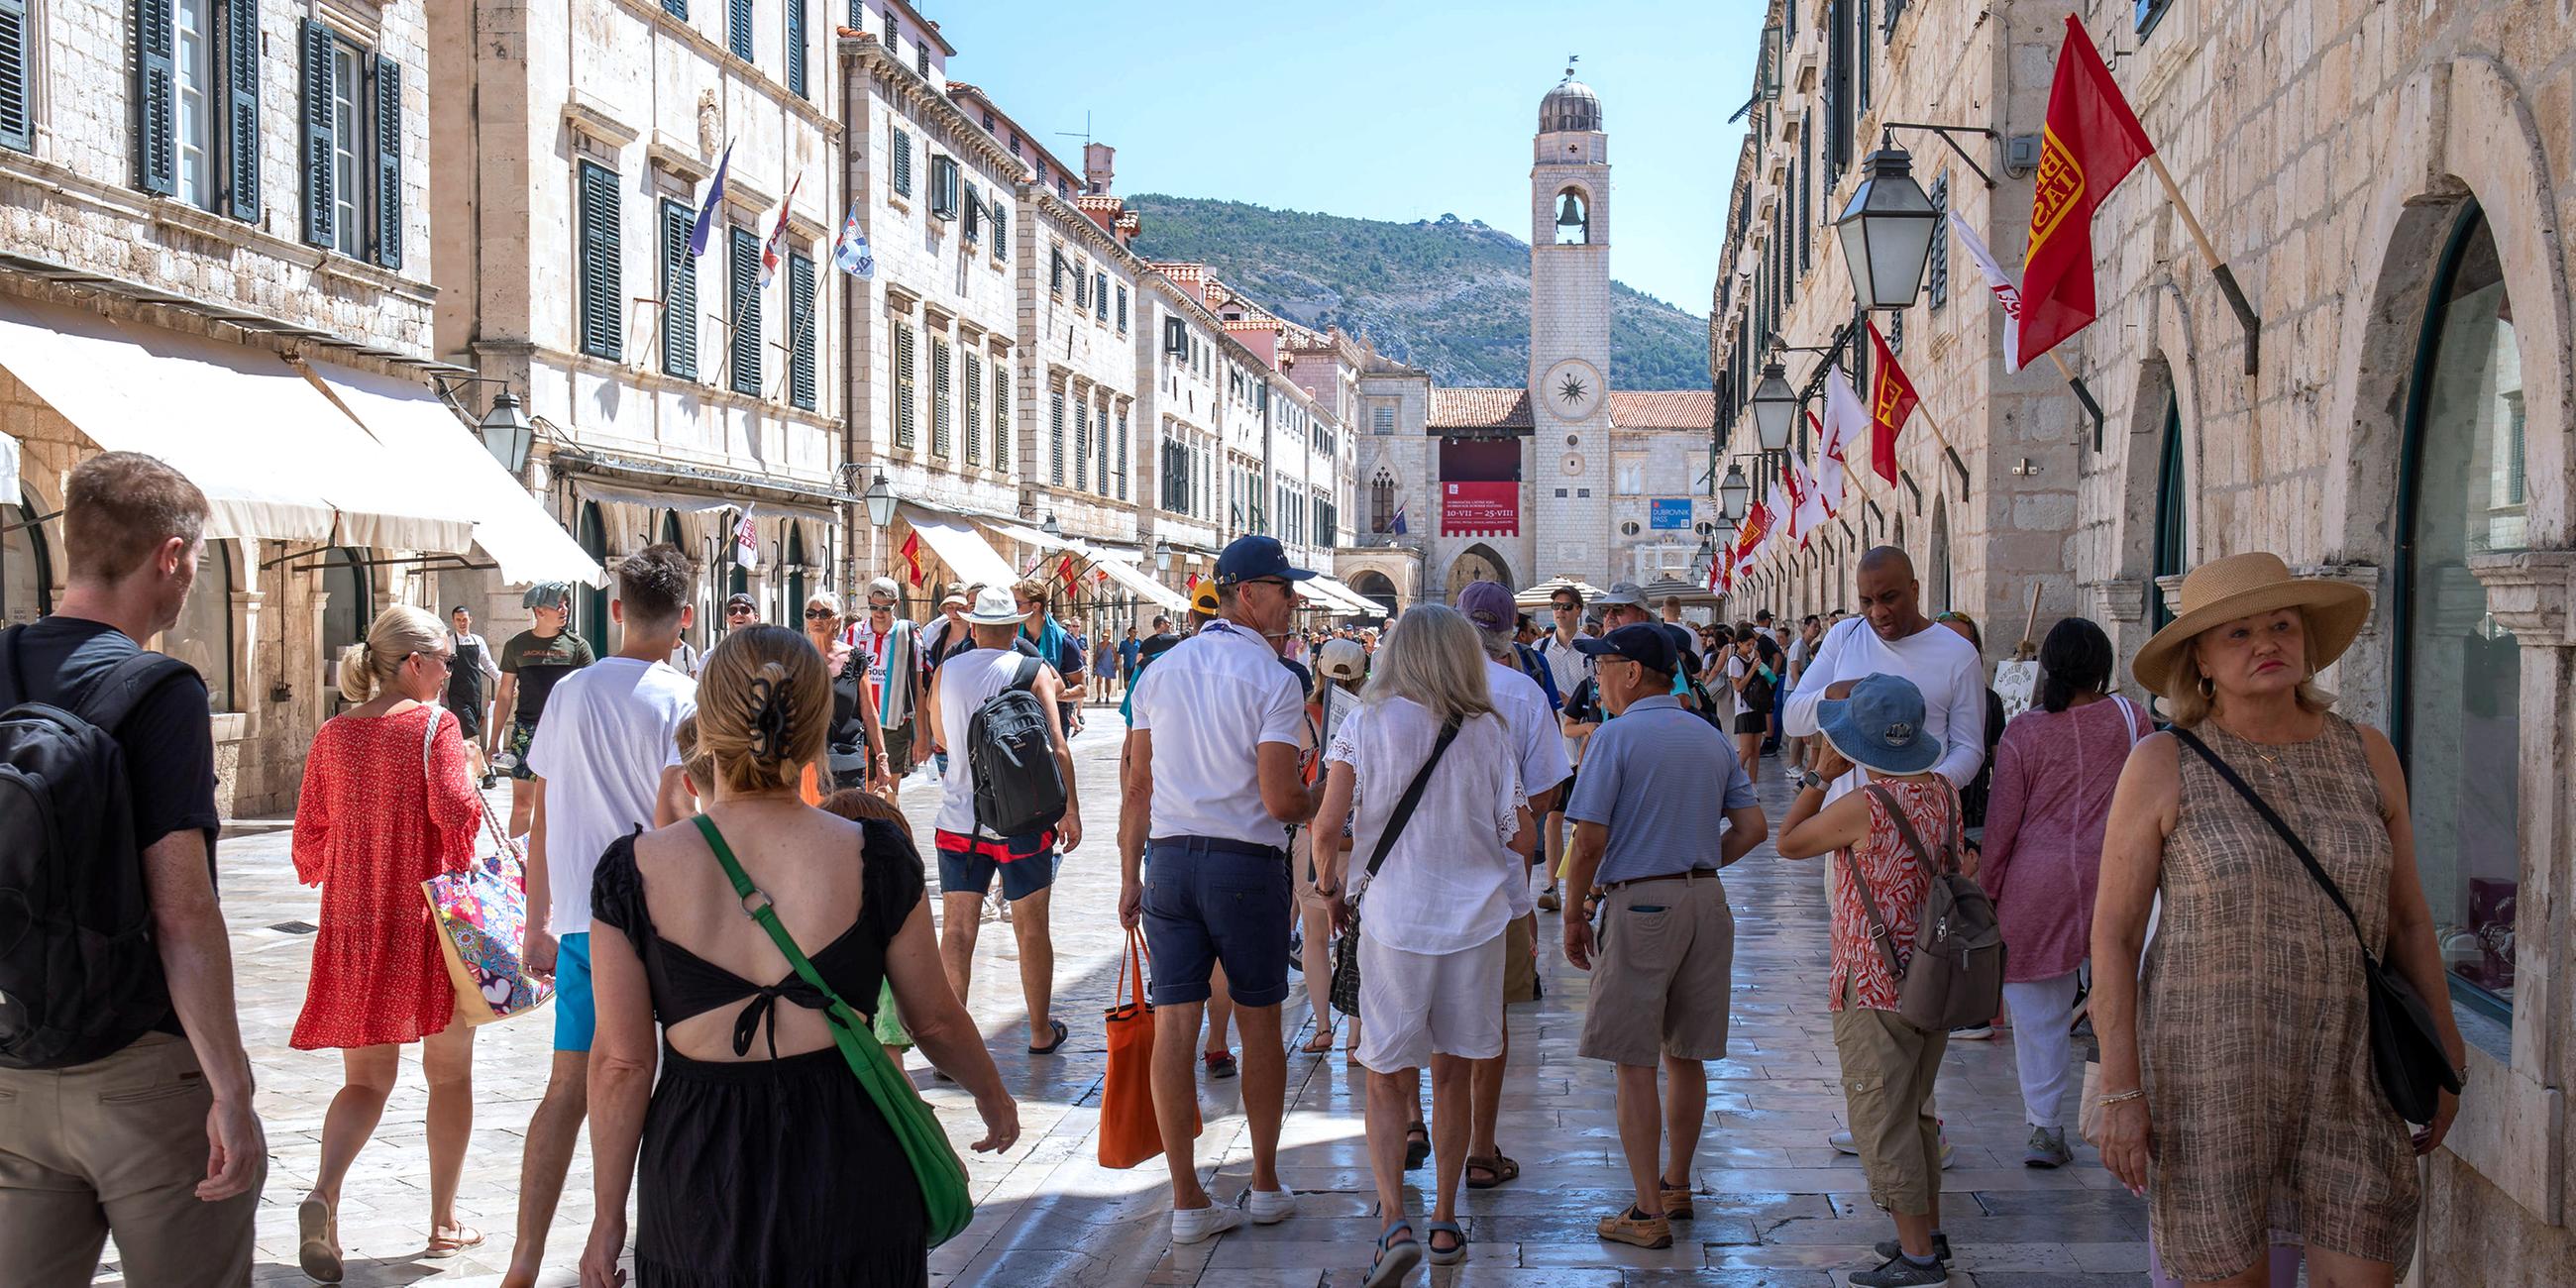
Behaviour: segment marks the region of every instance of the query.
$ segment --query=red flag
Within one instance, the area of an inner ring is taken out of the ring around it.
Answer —
[[[921,544],[918,530],[908,533],[898,552],[908,565],[908,579],[913,588],[920,588],[925,580],[921,559]]]
[[[1061,581],[1068,595],[1078,591],[1080,583],[1079,574],[1075,566],[1075,561],[1073,555],[1067,554],[1061,558],[1056,577]]]
[[[1866,324],[1874,352],[1870,405],[1873,424],[1871,458],[1874,471],[1891,485],[1899,481],[1896,448],[1898,434],[1919,402],[1919,396],[1873,322]]]
[[[2071,14],[2066,18],[2067,34],[2056,65],[2036,178],[2019,327],[2019,364],[2025,367],[2092,321],[2096,315],[2090,221],[2096,207],[2154,148],[2081,24]]]
[[[1185,590],[1189,592],[1194,593],[1200,579],[1195,572],[1185,575]]]

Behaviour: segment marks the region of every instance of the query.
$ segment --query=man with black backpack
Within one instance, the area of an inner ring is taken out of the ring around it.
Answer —
[[[1063,681],[1052,666],[1013,647],[1025,618],[1008,588],[984,587],[964,619],[975,648],[942,662],[933,688],[939,704],[939,726],[951,739],[935,836],[942,898],[941,955],[951,987],[961,1001],[968,998],[981,904],[998,873],[1017,943],[1031,1055],[1053,1054],[1063,1046],[1069,1029],[1051,1015],[1054,955],[1048,920],[1049,896],[1060,855],[1081,843],[1081,829],[1072,758],[1058,710],[1064,699]]]
[[[56,615],[0,633],[0,904],[14,907],[0,922],[0,1256],[8,1283],[45,1288],[89,1284],[112,1234],[129,1284],[247,1285],[267,1153],[236,1019],[231,954],[215,893],[213,851],[218,828],[207,685],[189,665],[139,646],[176,623],[196,573],[209,506],[196,486],[155,458],[121,451],[91,458],[69,476],[64,533],[70,576]]]

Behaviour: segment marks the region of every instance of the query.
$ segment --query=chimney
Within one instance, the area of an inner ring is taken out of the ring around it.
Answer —
[[[1096,195],[1107,195],[1111,193],[1114,174],[1114,147],[1095,142],[1086,144],[1085,153],[1086,187],[1089,192]]]

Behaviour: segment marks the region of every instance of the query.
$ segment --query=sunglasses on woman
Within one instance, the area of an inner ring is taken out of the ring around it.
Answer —
[[[827,620],[835,618],[838,614],[829,609],[819,608],[807,608],[802,615],[807,620]]]

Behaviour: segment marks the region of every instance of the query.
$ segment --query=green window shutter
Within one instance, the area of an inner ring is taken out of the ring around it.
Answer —
[[[177,92],[175,58],[175,32],[172,0],[133,0],[137,186],[147,192],[170,196],[177,192],[175,119]]]
[[[32,65],[30,25],[27,0],[0,0],[0,145],[24,151],[32,149]]]
[[[695,214],[685,203],[666,200],[661,204],[661,258],[663,311],[662,334],[662,363],[665,374],[693,381],[698,378],[698,345],[697,260],[687,252]]]
[[[304,181],[304,238],[308,243],[328,248],[337,244],[334,233],[335,77],[333,62],[335,36],[325,24],[308,20],[302,27],[303,86],[301,103]],[[149,6],[157,0],[136,0],[139,6]],[[167,0],[160,0],[167,15]]]
[[[754,57],[753,24],[753,0],[728,0],[728,49],[736,56],[746,61],[752,61]]]
[[[1050,412],[1050,482],[1058,487],[1064,485],[1066,480],[1065,422],[1066,405],[1064,396],[1059,393],[1051,395]]]
[[[1076,404],[1073,409],[1074,425],[1075,459],[1073,486],[1079,490],[1088,490],[1091,486],[1092,442],[1090,409],[1085,404]]]
[[[403,121],[400,64],[379,53],[370,60],[373,84],[373,119],[375,183],[375,261],[384,268],[400,269],[402,261],[403,193],[401,156]]]
[[[1128,413],[1122,410],[1118,415],[1115,440],[1116,484],[1117,499],[1123,501],[1128,499],[1129,449]]]
[[[914,445],[916,436],[915,346],[913,332],[907,324],[895,323],[893,340],[894,438],[896,446],[909,449]]]
[[[899,129],[892,131],[891,141],[893,190],[896,195],[910,197],[912,190],[911,138],[907,132]]]
[[[807,0],[786,0],[786,72],[788,89],[799,97],[809,97],[807,78],[807,53],[808,35]]]
[[[980,234],[981,196],[978,187],[971,181],[964,184],[963,235],[970,243],[978,238]]]
[[[1061,297],[1064,291],[1067,265],[1064,255],[1060,249],[1050,251],[1050,290],[1053,295]]]
[[[944,337],[932,336],[930,357],[931,379],[932,453],[942,458],[950,457],[953,449],[953,427],[951,397],[951,357],[950,344]]]
[[[581,352],[614,361],[622,356],[622,319],[619,308],[621,256],[618,182],[614,172],[591,161],[579,162],[577,186],[578,250],[578,326]]]
[[[1107,322],[1109,315],[1108,283],[1105,272],[1095,272],[1092,299],[1095,317],[1098,321]]]
[[[1077,264],[1073,270],[1074,292],[1074,303],[1077,311],[1088,311],[1091,306],[1090,275]]]
[[[1005,471],[1010,467],[1012,451],[1010,379],[1005,365],[996,363],[993,373],[993,394],[992,425],[994,440],[994,467]]]
[[[992,230],[991,236],[993,257],[997,260],[1007,260],[1009,256],[1008,238],[1009,234],[1009,212],[1004,191],[996,189],[990,211]]]
[[[227,210],[233,217],[257,224],[262,212],[260,173],[260,82],[261,44],[256,0],[228,0],[223,4],[225,113],[223,132],[226,137],[227,183]],[[0,114],[5,114],[7,53],[0,49]],[[0,0],[0,13],[11,3],[23,4],[24,0]],[[5,134],[5,123],[0,123],[0,134]]]
[[[687,21],[689,15],[687,0],[662,0],[662,6],[665,12],[682,21]]]
[[[757,398],[762,391],[762,317],[759,286],[761,250],[759,239],[748,230],[737,228],[729,232],[729,287],[737,313],[732,330],[729,356],[730,390]]]
[[[977,352],[970,347],[964,352],[961,385],[963,399],[961,417],[964,433],[964,453],[966,464],[980,465],[982,458],[983,422],[983,376],[981,360]]]
[[[807,256],[790,253],[786,262],[789,298],[788,325],[792,339],[788,384],[790,405],[811,412],[818,407],[817,342],[815,334],[815,313],[817,282],[815,262]]]
[[[1128,330],[1128,289],[1122,285],[1116,288],[1116,309],[1115,318],[1117,330],[1123,334]]]

